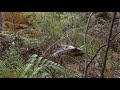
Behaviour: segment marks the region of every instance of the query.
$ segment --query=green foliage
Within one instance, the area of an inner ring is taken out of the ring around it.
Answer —
[[[18,55],[16,51],[16,47],[14,46],[12,46],[12,48],[11,46],[7,52],[7,54],[5,60],[0,60],[0,77],[7,78],[15,78],[20,76],[20,72],[22,69],[23,64],[22,60],[19,55]]]
[[[25,78],[53,78],[53,75],[56,75],[56,77],[67,77],[66,71],[65,70],[61,65],[48,60],[43,58],[44,57],[39,57],[36,55],[32,55],[31,57],[26,63],[24,62],[23,61],[17,53],[16,48],[17,47],[13,46],[7,51],[7,56],[5,60],[0,60],[0,77],[3,78],[22,78],[20,77]]]
[[[120,67],[120,62],[112,61],[114,60],[110,60],[108,61],[107,62],[107,66],[106,64],[107,69],[112,69],[110,68],[115,69],[119,69]]]
[[[40,44],[38,45],[43,45],[47,46],[48,41],[51,42],[55,42],[60,39],[63,38],[61,41],[66,43],[64,44],[70,44],[68,43],[72,44],[71,43],[79,47],[83,46],[83,32],[85,28],[85,26],[82,22],[81,24],[81,19],[79,13],[67,12],[38,12],[33,13],[31,12],[25,12],[24,14],[28,20],[32,25],[33,28],[37,31],[42,32],[42,34],[37,37],[35,41],[33,38],[33,40],[31,39],[32,42],[36,41]],[[30,40],[28,37],[27,38]],[[67,37],[68,36],[70,37]]]
[[[25,68],[23,72],[22,73],[22,77],[29,78],[53,78],[57,75],[60,75],[62,77],[66,77],[67,76],[66,73],[65,69],[59,64],[56,63],[47,59],[42,58],[44,57],[39,57],[35,54],[33,55],[32,55],[28,62],[29,63],[25,65]]]
[[[36,14],[38,13],[32,12],[22,12],[22,16],[23,14],[29,23],[30,24],[31,24],[35,23],[36,19]]]
[[[67,44],[72,44],[79,47],[83,46],[84,42],[84,38],[83,36],[85,28],[85,24],[81,23],[82,21],[81,22],[82,18],[81,20],[80,15],[79,13],[67,12],[58,13],[56,12],[45,12],[39,13],[39,11],[36,15],[36,23],[33,24],[37,30],[41,30],[40,31],[45,33],[45,36],[41,36],[41,40],[40,41],[46,38],[51,38],[51,39],[56,41],[60,39],[64,36],[63,40],[62,38],[62,43]],[[89,56],[92,57],[96,52],[96,51],[100,44],[98,40],[95,38],[93,37],[95,36],[89,36],[88,34],[87,44],[88,44],[87,48]],[[46,41],[41,42],[43,43]]]
[[[116,68],[120,68],[120,62],[112,62],[113,67]]]
[[[87,49],[89,51],[87,51],[90,58],[92,58],[93,57],[100,46],[100,41],[93,37],[90,38],[92,39],[88,39],[87,46],[88,46]],[[89,38],[89,37],[88,36],[88,38]]]
[[[79,12],[22,12],[21,14],[25,16],[30,25],[30,28],[24,29],[25,30],[21,29],[18,31],[21,32],[21,39],[22,37],[25,41],[25,43],[29,45],[29,43],[38,46],[43,52],[47,50],[51,46],[53,45],[53,47],[48,50],[48,54],[51,54],[51,52],[55,51],[60,48],[56,46],[62,44],[74,45],[74,46],[82,48],[84,45],[84,32],[86,28],[86,25],[88,17],[90,12],[84,12],[84,14]],[[64,77],[68,77],[67,74],[70,74],[69,78],[70,77],[80,77],[80,71],[76,72],[76,73],[72,71],[70,72],[66,72],[65,68],[58,64],[54,62],[49,60],[42,57],[38,57],[37,55],[32,55],[30,59],[25,63],[20,57],[16,50],[16,48],[17,47],[13,46],[9,48],[9,50],[2,56],[6,59],[2,60],[2,58],[0,58],[0,77],[16,77],[21,78],[19,77],[28,78],[45,78]],[[98,33],[95,33],[95,36],[93,36],[89,34],[87,36],[87,53],[88,55],[87,60],[91,60],[91,59],[95,54],[97,50],[101,45],[102,42],[101,42],[100,38],[96,38],[96,37]],[[96,28],[96,22],[98,22],[94,15],[95,15],[94,13],[90,23],[89,31],[94,30],[99,31],[99,25]],[[120,63],[118,62],[110,61],[108,56],[107,69],[114,68],[118,68],[120,67]],[[103,53],[99,53],[95,59],[96,61],[96,59],[101,61],[104,57],[104,50]],[[115,39],[119,42],[120,40],[119,34]],[[36,33],[30,34],[29,32],[34,32],[34,30],[37,34]],[[9,35],[14,35],[14,33],[10,32]],[[119,51],[119,47],[120,48],[118,45],[117,51]],[[112,14],[111,12],[107,14]],[[7,31],[2,31],[5,33]],[[101,32],[103,31],[100,28]],[[31,36],[29,35],[33,35],[33,37]],[[73,66],[71,66],[72,68],[73,70]],[[24,33],[28,32],[27,34]],[[101,28],[102,26],[102,25],[100,26]],[[92,27],[94,27],[95,25],[95,28]],[[111,55],[110,53],[109,56]],[[23,35],[22,33],[23,31]],[[55,49],[54,47],[55,45]]]
[[[63,34],[65,32],[70,29],[74,28],[78,28],[81,27],[81,23],[80,19],[81,20],[79,16],[79,14],[66,12],[61,13],[53,12],[35,12],[37,13],[27,12],[29,13],[24,13],[24,14],[28,20],[32,25],[32,27],[39,31],[43,32],[47,35],[51,35],[49,36],[52,37],[54,39],[59,39]]]

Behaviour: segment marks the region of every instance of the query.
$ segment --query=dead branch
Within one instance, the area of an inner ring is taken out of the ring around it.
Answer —
[[[106,64],[108,53],[110,43],[110,39],[112,35],[112,31],[115,19],[116,13],[115,11],[113,14],[113,15],[111,23],[111,25],[108,38],[107,42],[105,55],[103,65],[101,72],[101,78],[104,78],[104,73],[106,66]]]
[[[97,51],[95,54],[86,67],[86,73],[85,71],[86,74],[86,78],[87,76],[87,72],[90,65],[93,61],[101,49],[107,45],[102,45]]]
[[[102,45],[97,51],[93,57],[88,64],[86,68],[86,78],[87,76],[87,72],[90,65],[93,61],[99,52],[103,47],[108,46],[106,44],[104,45]],[[118,34],[120,34],[120,32],[116,33],[110,41],[109,43],[111,43]]]
[[[59,50],[55,51],[53,54],[50,55],[48,57],[49,59],[54,61],[58,63],[64,64],[63,63],[65,64],[63,59],[66,56],[69,57],[73,59],[73,58],[79,57],[79,56],[82,57],[84,55],[84,52],[82,51],[82,49],[76,47],[71,45],[61,45],[61,48],[59,48]],[[75,60],[75,59],[74,59]],[[76,61],[75,62],[76,62]]]
[[[93,12],[91,12],[87,22],[86,30],[84,34],[84,44],[85,56],[85,66],[83,75],[84,79],[86,76],[86,72],[87,60],[87,34],[89,27],[90,21],[93,14]]]
[[[88,64],[86,68],[86,73],[87,75],[87,71],[90,65],[93,61],[101,49],[107,45],[105,44],[106,45],[102,45],[97,51],[93,57]],[[110,41],[110,44],[119,33],[120,35],[120,32],[116,33]]]
[[[78,56],[82,56],[84,54],[82,50],[79,48],[75,47],[71,45],[64,45],[63,48],[62,48],[54,53],[53,52],[52,57],[58,57],[63,55],[74,56],[72,57]]]
[[[61,41],[66,38],[68,38],[68,35],[66,35],[75,29],[70,29],[66,31],[65,31],[59,40],[54,43],[47,48],[43,53],[45,56],[46,54],[50,49]]]

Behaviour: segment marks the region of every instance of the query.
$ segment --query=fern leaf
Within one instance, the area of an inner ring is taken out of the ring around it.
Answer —
[[[42,65],[43,65],[49,60],[45,59],[44,59],[41,64]]]
[[[24,76],[30,69],[33,65],[34,64],[28,64],[24,71],[23,72],[22,76]]]
[[[43,67],[38,67],[40,68],[36,68],[35,71],[36,72],[33,72],[31,76],[30,77],[30,78],[37,74],[40,70],[41,71]]]
[[[48,62],[47,60],[46,65],[53,64],[55,62],[49,61]]]
[[[37,62],[36,65],[37,67],[39,65],[43,58],[44,57],[39,57]]]
[[[29,61],[31,62],[29,63],[34,63],[38,56],[39,55],[33,54],[35,55],[32,55]]]
[[[44,78],[52,78],[50,74],[46,72],[42,73],[43,74],[39,77]]]
[[[37,77],[44,78],[48,77],[52,77],[52,74],[56,73],[61,74],[63,74],[64,76],[65,71],[64,67],[63,67],[59,64],[49,60],[42,57],[37,58],[37,55],[33,54],[35,55],[32,55],[30,59],[28,60],[30,60],[28,64],[25,66],[27,66],[24,71],[22,75],[22,77],[30,77],[28,78]]]

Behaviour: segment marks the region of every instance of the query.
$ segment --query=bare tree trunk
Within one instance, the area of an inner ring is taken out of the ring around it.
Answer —
[[[110,41],[112,35],[112,31],[115,19],[116,13],[115,11],[113,14],[113,15],[110,28],[109,33],[108,39],[107,42],[106,50],[104,59],[103,66],[101,72],[101,78],[104,78],[104,73],[106,66],[106,64],[108,53],[110,43],[111,39]]]

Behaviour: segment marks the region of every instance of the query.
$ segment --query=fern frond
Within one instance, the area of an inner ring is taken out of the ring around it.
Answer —
[[[24,76],[30,69],[33,65],[34,64],[28,64],[24,71],[23,70],[22,77],[24,77]]]
[[[33,54],[29,60],[31,64],[34,63],[38,56],[39,55],[34,54],[34,56]]]
[[[64,67],[63,67],[59,64],[49,60],[42,57],[38,57],[38,55],[34,55],[36,54],[32,55],[30,59],[29,58],[29,62],[26,66],[26,67],[23,72],[22,77],[26,76],[25,77],[27,76],[27,77],[31,78],[36,77],[43,78],[48,77],[52,77],[52,74],[55,73],[67,75],[65,74],[66,72]]]
[[[39,64],[43,58],[44,57],[39,57],[37,61],[36,66],[40,65]]]

